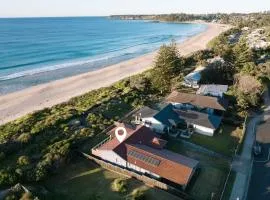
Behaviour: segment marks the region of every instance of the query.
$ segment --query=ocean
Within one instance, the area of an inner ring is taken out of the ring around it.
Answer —
[[[207,26],[200,24],[160,23],[148,21],[139,21],[113,20],[106,17],[72,17],[68,18],[26,18],[0,19],[0,95],[24,89],[39,84],[94,70],[124,61],[148,53],[157,49],[164,43],[168,43],[173,39],[179,42],[183,41],[192,36],[204,31]]]

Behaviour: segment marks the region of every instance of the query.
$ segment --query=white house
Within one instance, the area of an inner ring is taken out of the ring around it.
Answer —
[[[196,94],[200,95],[209,96],[220,97],[222,98],[224,93],[226,93],[228,89],[228,85],[222,85],[211,84],[207,85],[200,85],[200,87],[197,91]]]
[[[92,154],[101,159],[123,168],[132,170],[150,177],[157,179],[161,178],[167,180],[166,182],[182,185],[183,190],[187,186],[195,170],[198,165],[198,161],[167,150],[165,148],[167,141],[159,138],[152,130],[142,125],[134,126],[123,124],[119,124],[118,126],[112,129],[109,133],[110,137],[96,146],[92,150]],[[119,127],[125,132],[125,136],[124,140],[120,141],[117,138]]]
[[[173,110],[173,106],[170,104],[164,104],[157,108],[155,109],[147,107],[144,107],[137,111],[135,115],[135,123],[137,124],[141,124],[150,128],[154,131],[158,133],[160,133],[169,132],[172,128],[176,127],[178,122],[180,121],[179,117]]]
[[[198,94],[181,93],[174,91],[167,97],[166,101],[172,104],[174,113],[177,113],[178,118],[185,121],[189,125],[193,125],[194,131],[200,134],[208,135],[209,136],[213,136],[215,132],[219,127],[221,123],[222,117],[223,112],[227,109],[227,101],[223,98],[208,96],[196,95]]]

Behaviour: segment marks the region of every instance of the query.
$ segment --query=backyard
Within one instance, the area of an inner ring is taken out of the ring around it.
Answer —
[[[242,142],[243,137],[243,133],[242,128],[230,125],[224,124],[223,124],[218,131],[213,137],[206,136],[199,134],[193,134],[192,136],[188,141],[192,142],[193,143],[204,147],[215,152],[220,153],[227,156],[232,156],[234,152],[238,145],[239,143],[239,146]]]
[[[153,200],[157,199],[164,200],[168,199],[173,200],[178,200],[181,199],[161,190],[148,187],[141,182],[132,178],[125,177],[119,174],[103,169],[90,161],[83,158],[78,158],[76,162],[74,162],[68,166],[63,169],[57,174],[51,178],[43,184],[48,191],[45,199],[55,200],[66,199],[91,200],[101,199],[99,200],[108,199],[112,200],[125,199],[132,199],[132,193],[135,190],[140,190],[144,192],[146,196],[146,199]],[[112,190],[111,185],[115,179],[119,179],[117,178],[127,179],[127,192],[123,193],[116,192]]]
[[[222,157],[218,157],[210,154],[209,153],[205,153],[181,141],[173,140],[169,140],[167,148],[173,151],[189,157],[200,161],[199,168],[196,173],[187,189],[187,191],[194,199],[199,200],[213,199],[214,200],[220,198],[224,185],[229,169],[230,160],[228,160]]]

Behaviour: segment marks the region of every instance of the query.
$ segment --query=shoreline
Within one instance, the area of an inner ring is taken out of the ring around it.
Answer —
[[[73,76],[32,87],[19,91],[0,96],[0,125],[4,124],[10,121],[14,120],[27,114],[48,107],[65,102],[72,98],[83,94],[95,89],[108,86],[122,79],[142,72],[151,68],[155,56],[157,51],[150,53],[97,70]],[[222,24],[208,23],[203,23],[207,25],[207,29],[203,32],[189,38],[181,43],[176,44],[179,51],[182,56],[186,56],[194,52],[205,49],[208,42],[215,37],[224,31],[229,29],[231,26]],[[191,22],[194,23],[202,23],[200,22]]]

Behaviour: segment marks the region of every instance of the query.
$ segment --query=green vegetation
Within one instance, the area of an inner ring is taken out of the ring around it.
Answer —
[[[181,141],[170,139],[167,145],[169,150],[170,150],[195,159],[200,162],[199,168],[192,179],[190,184],[187,189],[187,191],[194,199],[199,200],[211,199],[216,200],[220,199],[220,197],[229,169],[229,161],[223,158],[220,158],[204,152],[189,145]]]
[[[45,192],[38,195],[44,199],[54,200],[65,199],[97,199],[101,200],[106,199],[116,200],[123,199],[133,199],[135,191],[142,191],[148,200],[155,200],[157,195],[161,200],[171,199],[175,200],[179,199],[168,193],[158,189],[152,188],[146,186],[141,182],[135,179],[125,177],[107,170],[103,169],[90,161],[83,158],[78,158],[72,162],[72,163],[58,171],[55,175],[44,182],[40,183],[44,186]],[[115,180],[121,180],[125,182],[126,192],[123,193],[119,192],[115,192],[112,188],[112,184],[114,184]]]
[[[243,122],[243,117],[251,110],[260,108],[262,93],[266,84],[270,82],[270,66],[269,55],[270,49],[260,50],[253,50],[248,46],[247,34],[240,29],[246,25],[252,29],[265,26],[265,36],[268,40],[270,36],[269,13],[254,13],[247,15],[242,14],[190,15],[181,14],[169,15],[147,16],[148,20],[181,21],[201,19],[208,21],[214,20],[234,24],[234,28],[222,34],[210,42],[208,50],[200,51],[189,57],[181,57],[178,52],[174,43],[162,46],[155,61],[154,68],[146,72],[120,81],[108,87],[92,91],[69,101],[25,116],[7,124],[0,126],[0,187],[7,187],[20,182],[25,184],[44,183],[52,193],[52,199],[62,198],[73,199],[118,199],[124,198],[123,194],[112,191],[110,186],[114,180],[122,177],[110,174],[111,178],[105,177],[108,172],[98,168],[88,167],[82,171],[78,172],[76,167],[71,172],[72,161],[77,150],[87,151],[100,140],[104,139],[107,135],[99,133],[123,117],[130,111],[139,106],[152,104],[161,100],[166,94],[175,89],[188,92],[195,92],[191,89],[184,88],[180,84],[184,76],[192,71],[198,65],[206,65],[207,69],[202,74],[202,83],[217,83],[228,84],[230,88],[226,96],[229,100],[229,108],[225,115],[224,123],[237,126]],[[220,194],[220,190],[228,169],[227,163],[187,148],[182,145],[178,146],[179,140],[177,144],[170,142],[169,149],[176,151],[199,160],[202,165],[201,171],[189,191],[197,199],[206,199],[217,198]],[[226,155],[231,155],[232,151],[242,140],[241,129],[233,130],[232,126],[224,125],[219,132],[212,138],[196,135],[190,140],[195,143]],[[131,194],[134,188],[130,186],[130,180],[127,180],[127,193],[135,198],[142,198],[141,190],[137,190]],[[224,62],[208,64],[207,60],[216,56],[223,57]],[[58,174],[57,178],[49,178],[60,170],[63,169],[63,173]],[[101,194],[101,184],[106,186],[106,192]],[[233,41],[229,40],[230,35],[236,35]],[[82,188],[88,185],[90,186],[82,192]],[[153,190],[147,189],[146,193]],[[74,178],[70,178],[73,174]]]
[[[232,171],[231,172],[226,185],[226,188],[223,194],[223,198],[221,199],[228,200],[229,200],[231,195],[231,193],[234,183],[236,176],[236,172]]]
[[[122,19],[126,19],[131,20],[129,19],[138,20],[152,20],[156,21],[175,22],[184,22],[197,20],[201,20],[209,22],[214,21],[221,23],[227,24],[231,24],[235,26],[244,27],[246,26],[254,28],[259,27],[265,26],[269,26],[270,24],[270,15],[269,10],[268,12],[254,13],[246,14],[240,13],[224,14],[226,13],[206,14],[193,14],[177,13],[173,14],[151,15],[115,15],[111,16],[111,18]]]
[[[1,155],[0,178],[0,185],[10,185],[19,182],[30,182],[43,180],[56,169],[64,165],[69,161],[72,156],[72,150],[77,148],[92,138],[114,122],[122,117],[128,112],[137,106],[148,102],[151,94],[130,86],[130,80],[126,79],[110,87],[94,91],[73,99],[67,103],[55,106],[49,109],[45,109],[28,115],[13,122],[8,123],[0,127],[0,149]],[[152,95],[151,100],[156,98]]]
[[[152,76],[151,80],[152,84],[156,90],[160,91],[161,93],[162,94],[167,92],[170,91],[172,84],[172,79],[175,75],[177,71],[181,71],[181,62],[176,45],[175,43],[171,43],[169,46],[163,45],[160,49],[158,53],[158,55],[155,61],[154,68],[152,71]]]
[[[217,133],[216,132],[214,137],[205,136],[200,134],[195,134],[192,136],[190,140],[194,143],[204,147],[213,151],[219,153],[223,154],[227,156],[231,156],[234,154],[235,150],[240,143],[241,145],[241,143],[243,139],[243,132],[241,128],[229,125],[227,125],[223,124],[220,128],[218,132]]]
[[[127,181],[123,179],[115,179],[112,184],[112,186],[111,186],[113,191],[114,191],[122,193],[126,193],[127,191]]]
[[[267,57],[263,59],[262,58],[269,54],[270,49],[264,50],[255,50],[250,48],[247,42],[247,34],[242,32],[240,28],[238,27],[225,32],[218,36],[209,43],[209,47],[214,51],[214,54],[223,57],[225,63],[215,63],[214,65],[210,65],[202,74],[202,83],[214,83],[229,84],[231,87],[228,95],[235,97],[236,102],[232,102],[237,105],[235,108],[239,113],[260,107],[262,94],[264,89],[264,85],[269,79],[269,61]],[[232,35],[238,37],[238,41],[231,43],[228,38]],[[265,33],[265,35],[270,34],[269,33]],[[266,32],[269,29],[265,29]]]

